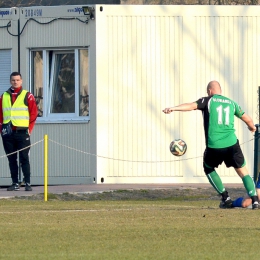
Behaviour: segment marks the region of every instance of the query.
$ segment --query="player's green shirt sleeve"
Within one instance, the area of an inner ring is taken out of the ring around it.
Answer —
[[[234,115],[239,118],[243,117],[241,116],[246,112],[244,111],[243,111],[241,107],[235,102],[233,101],[235,112],[234,110]]]

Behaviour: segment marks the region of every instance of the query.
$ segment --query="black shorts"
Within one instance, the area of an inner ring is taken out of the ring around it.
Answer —
[[[224,162],[227,168],[228,167],[240,168],[245,165],[245,159],[239,144],[239,140],[235,145],[225,148],[211,148],[207,147],[205,150],[203,158],[204,163],[207,167],[216,168]]]

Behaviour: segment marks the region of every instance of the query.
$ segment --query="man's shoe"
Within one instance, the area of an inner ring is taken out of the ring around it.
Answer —
[[[252,205],[252,209],[255,210],[256,209],[260,209],[260,207],[258,206],[260,206],[258,202],[256,200]]]
[[[32,188],[30,184],[28,183],[26,183],[25,186],[25,191],[32,191]]]
[[[12,183],[12,185],[6,189],[8,190],[6,191],[19,191],[19,184],[17,183]]]
[[[223,209],[232,208],[233,208],[233,206],[232,201],[230,197],[226,197],[228,198],[226,200],[222,200],[220,203],[219,207]]]

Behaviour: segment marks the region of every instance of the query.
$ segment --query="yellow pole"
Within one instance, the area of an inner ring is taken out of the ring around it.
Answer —
[[[48,135],[44,135],[44,200],[47,201],[48,199],[48,189],[47,191],[48,183]]]

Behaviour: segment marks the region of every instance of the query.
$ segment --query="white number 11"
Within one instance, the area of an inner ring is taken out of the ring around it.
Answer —
[[[223,106],[221,105],[216,108],[218,115],[218,124],[223,124],[223,111],[225,115],[225,125],[229,125],[229,118],[230,108],[228,105],[227,107],[223,109]]]

